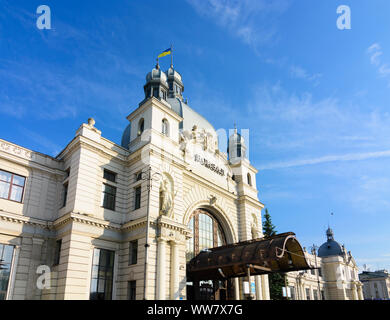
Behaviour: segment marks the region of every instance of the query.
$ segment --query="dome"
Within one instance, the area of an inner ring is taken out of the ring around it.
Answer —
[[[167,73],[168,77],[173,77],[180,81],[181,83],[182,81],[182,77],[172,66],[167,70],[166,75]]]
[[[339,255],[343,255],[343,249],[341,245],[336,241],[334,239],[334,234],[332,229],[330,228],[329,227],[326,233],[328,239],[327,242],[323,243],[320,247],[318,251],[318,256],[321,257],[325,257]]]
[[[244,139],[241,135],[241,134],[238,133],[236,128],[235,127],[234,132],[229,138],[229,142],[234,143],[238,143],[245,144],[245,140]]]
[[[166,83],[167,82],[167,78],[166,74],[162,71],[161,70],[158,65],[152,71],[147,74],[146,79],[147,82],[154,81],[158,81]]]
[[[128,125],[124,131],[122,136],[121,145],[124,148],[128,149],[129,147],[131,131],[131,124],[128,124]]]
[[[183,118],[183,122],[180,124],[180,128],[184,131],[192,131],[193,126],[196,125],[199,131],[203,129],[207,132],[212,134],[214,137],[218,137],[216,131],[212,125],[202,116],[191,108],[185,103],[178,98],[170,98],[166,100],[171,106],[172,110]]]

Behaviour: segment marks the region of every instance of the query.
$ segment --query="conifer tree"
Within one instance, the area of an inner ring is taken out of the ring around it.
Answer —
[[[283,296],[283,287],[285,287],[287,281],[285,273],[272,273],[268,275],[269,282],[270,296],[270,300],[283,300],[287,299]],[[267,207],[265,210],[263,225],[263,230],[264,236],[268,237],[273,236],[277,233],[276,228],[273,224],[269,213]]]

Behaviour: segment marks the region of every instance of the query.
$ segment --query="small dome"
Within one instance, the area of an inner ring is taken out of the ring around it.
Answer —
[[[341,245],[336,241],[334,239],[334,233],[332,229],[328,228],[326,232],[327,238],[327,242],[321,245],[318,251],[318,256],[321,257],[325,257],[339,255],[343,255],[343,249]]]
[[[162,71],[161,70],[157,65],[152,71],[147,74],[146,79],[147,82],[154,81],[158,81],[166,83],[167,82],[167,78],[166,74]]]
[[[234,143],[239,143],[244,144],[245,142],[244,138],[237,132],[237,129],[234,129],[234,133],[229,137],[229,142]]]
[[[172,77],[172,76],[177,79],[181,82],[182,82],[182,77],[172,66],[167,70],[166,75],[167,73],[168,77]]]

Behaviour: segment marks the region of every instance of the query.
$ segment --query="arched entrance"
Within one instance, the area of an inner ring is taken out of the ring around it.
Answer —
[[[193,237],[187,241],[186,261],[188,262],[202,251],[216,247],[227,245],[225,233],[220,223],[211,212],[205,209],[196,209],[191,216],[188,226],[192,231]],[[221,281],[212,279],[200,281],[193,279],[187,275],[187,300],[224,300],[233,299],[233,288],[232,281],[230,280]]]

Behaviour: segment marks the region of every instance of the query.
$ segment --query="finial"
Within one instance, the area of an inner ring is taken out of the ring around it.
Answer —
[[[159,70],[159,60],[157,57],[157,60],[156,69]]]
[[[89,118],[88,121],[88,125],[92,127],[94,126],[96,122],[95,122],[94,118]]]
[[[237,133],[237,125],[235,121],[234,124],[234,133]]]

